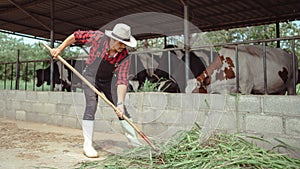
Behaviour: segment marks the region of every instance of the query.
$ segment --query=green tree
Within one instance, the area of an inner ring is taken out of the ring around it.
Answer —
[[[234,42],[238,42],[256,40],[271,39],[276,38],[276,25],[274,24],[270,24],[268,25],[254,26],[250,27],[240,28],[225,30],[210,32],[205,33],[205,36],[210,40],[210,44],[218,44]],[[293,22],[290,22],[286,23],[280,23],[280,37],[300,36],[300,26]],[[284,40],[286,41],[281,41],[280,44],[281,48],[285,49],[291,52],[292,47],[291,49],[292,42],[289,40]],[[299,40],[295,40],[296,55],[300,56],[300,47]],[[278,42],[268,42],[267,45],[269,46],[276,47],[277,43]]]
[[[28,81],[34,78],[34,67],[37,69],[46,67],[50,62],[37,62],[35,66],[33,62],[31,63],[25,63],[25,61],[48,60],[50,60],[50,55],[49,51],[44,48],[40,43],[29,44],[25,43],[23,38],[16,38],[4,33],[0,33],[0,63],[12,63],[12,64],[6,64],[6,67],[4,64],[0,64],[0,79],[3,79],[5,77],[9,79],[15,78],[16,74],[16,64],[19,54],[19,61],[21,62],[20,69],[20,76],[22,80]],[[79,55],[79,49],[75,49],[67,48],[63,54],[65,58],[74,57]],[[11,65],[14,67],[11,70]],[[4,71],[6,73],[4,76]]]

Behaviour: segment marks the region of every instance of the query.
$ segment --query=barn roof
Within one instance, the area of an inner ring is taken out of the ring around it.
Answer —
[[[20,33],[49,39],[51,27],[51,3],[54,2],[54,32],[55,34],[54,39],[61,40],[74,31],[80,29],[84,30],[89,29],[111,29],[115,22],[124,22],[132,25],[133,34],[139,39],[158,35],[167,35],[183,34],[183,22],[184,12],[183,3],[188,2],[189,10],[189,19],[192,24],[191,31],[198,29],[202,31],[209,31],[239,27],[249,26],[296,20],[300,19],[300,0],[200,0],[164,0],[160,1],[156,0],[111,0],[103,2],[98,0],[38,0],[9,0],[5,1],[0,1],[0,29],[7,31]]]

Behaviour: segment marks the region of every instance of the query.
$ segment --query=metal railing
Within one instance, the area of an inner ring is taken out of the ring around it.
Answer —
[[[21,61],[20,62],[18,58],[16,62],[0,62],[0,69],[4,73],[0,77],[0,89],[13,90],[47,90],[51,89],[43,85],[39,88],[36,87],[36,69],[45,69],[45,65],[49,65],[50,59],[39,60],[25,61]],[[209,62],[210,64],[213,60],[215,49],[225,46],[235,46],[236,56],[236,70],[237,80],[236,84],[238,90],[239,82],[239,66],[238,62],[239,58],[239,53],[238,49],[240,45],[255,44],[261,44],[263,53],[264,75],[264,80],[265,94],[268,94],[267,87],[267,72],[266,65],[267,67],[266,58],[266,47],[268,43],[273,42],[284,41],[288,41],[291,45],[291,50],[293,57],[293,62],[292,64],[295,71],[299,71],[294,62],[296,55],[296,51],[295,44],[296,46],[296,41],[300,39],[300,36],[295,36],[293,37],[288,37],[269,39],[259,40],[255,40],[239,42],[227,43],[211,45],[205,45],[191,48],[190,51],[196,51],[204,49],[210,51],[210,57]],[[171,48],[167,49],[156,50],[138,51],[128,53],[134,57],[133,64],[135,74],[138,73],[138,64],[137,62],[141,54],[150,54],[152,71],[155,69],[154,64],[154,58],[157,53],[168,52],[168,73],[171,74],[171,60],[170,55],[171,51],[175,51],[184,50],[183,48]],[[296,84],[296,78],[294,73],[294,84]],[[22,80],[22,84],[20,83]]]

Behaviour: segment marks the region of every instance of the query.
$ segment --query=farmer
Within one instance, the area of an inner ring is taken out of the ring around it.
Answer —
[[[129,69],[130,65],[130,60],[126,46],[136,47],[137,43],[136,39],[131,34],[131,29],[128,25],[121,23],[115,25],[112,31],[108,30],[104,33],[98,30],[94,31],[93,30],[85,31],[76,31],[68,37],[56,48],[50,51],[54,58],[61,54],[64,49],[74,43],[79,42],[87,45],[91,47],[88,59],[86,60],[87,65],[83,71],[83,76],[100,91],[105,95],[108,100],[115,104],[118,110],[117,114],[128,141],[128,146],[136,146],[141,145],[136,137],[135,130],[122,118],[124,113],[129,119],[130,117],[127,111],[124,103],[127,90]],[[82,122],[82,127],[84,140],[83,147],[83,151],[86,156],[90,158],[95,158],[99,155],[92,145],[94,128],[95,113],[97,108],[98,98],[97,94],[84,83],[83,88],[86,104]]]

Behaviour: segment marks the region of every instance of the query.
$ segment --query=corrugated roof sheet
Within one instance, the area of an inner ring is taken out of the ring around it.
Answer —
[[[164,35],[179,34],[183,34],[183,6],[182,2],[187,2],[184,0],[166,0],[162,1],[152,0],[112,0],[108,1],[88,0],[65,0],[63,1],[55,1],[55,40],[61,40],[74,31],[80,29],[95,29],[102,28],[107,25],[106,29],[111,28],[112,24],[116,22],[115,20],[125,22],[131,25],[134,33],[137,38],[145,38],[156,33]],[[189,8],[190,22],[202,31],[209,31],[254,25],[258,25],[300,19],[300,1],[298,0],[235,0],[188,0]],[[9,0],[7,1],[0,1],[0,29],[46,38],[50,37],[49,31],[45,26],[49,28],[51,24],[50,19],[51,0],[47,1],[41,0]],[[147,30],[151,30],[147,35]]]

